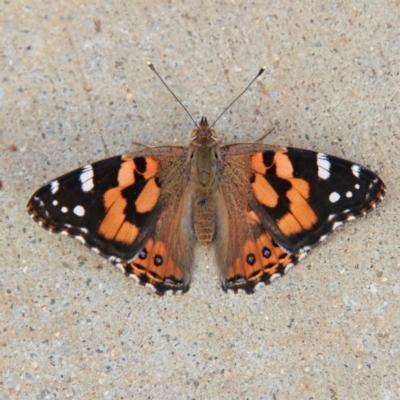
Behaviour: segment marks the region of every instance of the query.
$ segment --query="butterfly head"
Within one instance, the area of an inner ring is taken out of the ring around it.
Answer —
[[[201,145],[212,146],[217,143],[217,137],[218,137],[217,133],[213,128],[211,130],[206,117],[202,117],[198,127],[192,130],[191,135],[191,140],[194,145]]]

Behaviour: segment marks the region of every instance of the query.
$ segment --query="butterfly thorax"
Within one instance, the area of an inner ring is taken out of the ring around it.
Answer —
[[[189,153],[191,168],[191,185],[190,189],[193,213],[194,228],[197,238],[203,247],[208,247],[214,236],[215,231],[216,197],[218,185],[217,171],[220,158],[220,151],[215,131],[209,129],[206,119],[203,116],[198,129],[193,130]]]

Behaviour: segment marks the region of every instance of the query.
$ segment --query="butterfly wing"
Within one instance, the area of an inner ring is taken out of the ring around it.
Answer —
[[[190,230],[176,222],[180,218],[175,213],[182,212],[182,218],[190,219],[190,210],[183,205],[188,185],[184,182],[189,180],[189,171],[186,165],[187,149],[178,147],[169,148],[160,147],[129,155],[114,157],[85,166],[49,182],[34,193],[27,205],[29,214],[42,226],[48,230],[72,236],[109,260],[123,267],[127,273],[136,276],[141,283],[153,285],[159,293],[169,289],[182,290],[187,288],[193,258],[192,245],[185,251],[175,245],[178,235],[185,246],[191,239]]]
[[[291,148],[277,148],[266,145],[243,144],[221,147],[223,163],[221,170],[221,196],[227,208],[238,207],[242,212],[240,216],[234,215],[220,216],[220,230],[242,230],[234,245],[223,244],[222,238],[217,234],[216,241],[218,262],[222,269],[222,278],[223,286],[234,289],[243,288],[250,293],[258,282],[268,283],[277,274],[281,274],[306,254],[310,249],[328,236],[334,229],[348,220],[354,219],[365,214],[378,204],[385,194],[385,187],[382,181],[377,175],[361,166],[346,160],[316,152]],[[231,195],[232,192],[241,194],[236,198]]]

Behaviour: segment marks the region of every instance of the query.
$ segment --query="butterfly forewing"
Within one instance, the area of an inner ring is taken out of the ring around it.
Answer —
[[[254,172],[251,178],[256,200],[254,206],[274,239],[285,249],[291,253],[305,250],[321,241],[333,230],[347,220],[351,220],[367,213],[384,197],[385,187],[381,179],[374,173],[359,165],[346,160],[316,152],[292,148],[287,148],[282,150],[274,151],[270,150],[253,154],[251,158]]]
[[[159,184],[155,176],[158,171],[158,165],[154,158],[119,156],[103,160],[80,168],[49,182],[34,193],[28,204],[28,211],[36,221],[49,230],[64,233],[74,237],[94,250],[105,256],[128,261],[132,259],[141,248],[154,227],[160,212],[158,205],[159,193]],[[147,190],[147,197],[144,201],[140,195]]]

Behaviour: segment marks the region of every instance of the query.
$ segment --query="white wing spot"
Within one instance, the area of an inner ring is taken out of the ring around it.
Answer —
[[[351,198],[353,195],[351,191],[347,191],[349,192],[346,192],[346,196],[347,198]]]
[[[346,219],[349,221],[356,220],[356,217],[352,215],[353,216],[350,216]]]
[[[306,253],[306,254],[311,250],[311,246],[305,246],[298,251],[301,253]],[[288,252],[287,250],[286,252]]]
[[[330,214],[328,217],[328,221],[331,221],[336,218],[337,215],[335,214]]]
[[[121,264],[114,264],[121,272],[125,272],[125,270]]]
[[[265,283],[263,282],[259,282],[255,285],[254,289],[255,291],[259,290],[260,287],[265,286]]]
[[[329,199],[331,203],[335,203],[340,199],[340,195],[336,192],[332,192],[329,196]]]
[[[351,170],[354,176],[358,178],[360,177],[361,167],[360,165],[355,164],[351,166]]]
[[[156,292],[156,288],[151,284],[150,283],[146,283],[145,286],[146,287],[150,289],[154,292]]]
[[[303,252],[305,253],[301,253],[298,259],[299,262],[305,258],[308,254],[308,252]],[[293,266],[295,265],[293,264],[291,265]],[[285,272],[286,274],[286,270],[285,268]],[[292,264],[288,264],[290,265]]]
[[[58,205],[58,201],[57,200],[53,200],[52,204],[53,206],[57,206]]]
[[[130,273],[129,277],[136,281],[138,283],[140,283],[140,281],[139,277],[135,276],[137,275],[131,274]],[[126,270],[122,271],[125,272],[125,271]]]
[[[278,273],[273,274],[269,279],[271,283],[272,282],[276,279],[282,276]]]
[[[355,186],[355,189],[359,190],[360,189],[360,185],[359,184],[355,184],[354,188]]]
[[[62,207],[61,208],[61,212],[63,213],[67,213],[68,212],[68,208],[64,206]]]
[[[320,237],[319,241],[321,242],[326,240],[328,236],[329,235],[324,235]]]
[[[73,213],[78,216],[81,217],[85,215],[85,210],[82,206],[78,205],[79,206],[75,206],[73,210]]]
[[[330,168],[331,164],[328,159],[327,155],[318,152],[317,157],[318,175],[320,179],[327,180],[330,176]]]
[[[50,183],[51,191],[51,193],[54,194],[59,190],[59,184],[58,180],[55,180]]]
[[[290,263],[285,267],[284,271],[285,275],[294,265],[293,263]]]
[[[93,189],[94,185],[93,178],[94,174],[92,166],[90,164],[82,168],[81,174],[79,178],[82,184],[81,187],[84,192],[88,192]]]
[[[334,230],[338,227],[344,224],[342,223],[344,222],[335,222],[332,226],[332,230]]]
[[[81,236],[75,236],[74,238],[76,239],[83,244],[84,244],[86,243],[84,238]]]
[[[97,248],[91,248],[92,251],[97,254],[100,254],[100,250]]]

